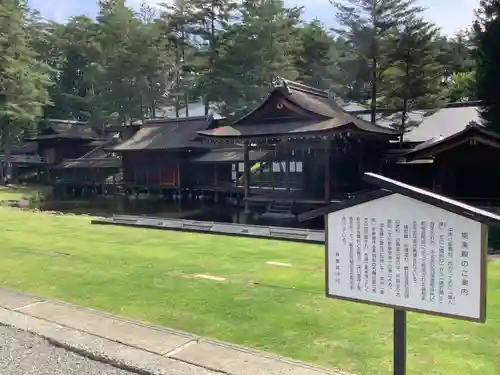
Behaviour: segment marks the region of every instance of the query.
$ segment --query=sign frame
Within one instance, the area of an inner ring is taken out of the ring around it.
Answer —
[[[485,224],[481,224],[481,237],[480,260],[480,296],[479,317],[475,318],[454,314],[450,314],[415,308],[412,308],[398,305],[376,302],[369,300],[353,298],[330,294],[329,287],[329,263],[328,236],[328,215],[325,215],[325,294],[327,298],[340,300],[348,302],[355,302],[380,307],[402,310],[429,315],[456,319],[478,323],[485,323],[486,319],[487,293],[487,257],[488,247],[487,243],[488,233],[488,228]],[[342,207],[339,211],[348,208],[346,207]]]

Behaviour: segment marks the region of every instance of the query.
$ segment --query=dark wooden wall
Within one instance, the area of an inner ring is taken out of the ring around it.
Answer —
[[[181,156],[171,152],[157,151],[149,151],[141,150],[139,151],[133,151],[123,152],[122,156],[123,168],[123,179],[124,183],[131,185],[154,187],[162,187],[181,188],[181,167],[182,161]]]
[[[480,199],[500,199],[500,174],[498,170],[498,160],[500,160],[500,149],[480,144],[474,145],[467,143],[435,155],[433,164],[409,164],[403,165],[387,164],[384,169],[384,174],[392,178],[457,199],[469,200]]]
[[[184,186],[197,187],[207,187],[226,186],[232,184],[232,163],[187,163],[185,166],[185,173],[183,175],[183,181]]]
[[[458,197],[471,198],[500,198],[500,173],[498,169],[498,160],[500,160],[500,150],[496,148],[480,144],[473,145],[468,143],[437,155],[435,159],[435,164],[436,179],[442,186],[443,193]]]
[[[39,155],[45,158],[49,165],[56,165],[64,159],[76,159],[86,154],[89,150],[87,145],[90,141],[85,140],[57,139],[47,140],[39,141],[38,146],[38,151]]]

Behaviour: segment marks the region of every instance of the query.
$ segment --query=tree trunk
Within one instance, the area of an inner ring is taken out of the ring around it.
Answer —
[[[7,185],[8,182],[7,177],[7,171],[9,163],[11,147],[10,146],[10,122],[7,120],[2,123],[2,132],[1,136],[2,141],[1,145],[0,145],[4,155],[4,159],[0,161],[0,181],[3,185]]]
[[[401,126],[400,143],[400,147],[404,146],[403,145],[403,140],[405,132],[406,126],[406,118],[408,111],[408,99],[406,96],[403,101],[403,109],[402,113]]]
[[[403,99],[403,107],[401,123],[400,146],[401,148],[403,145],[403,140],[406,128],[406,117],[408,113],[408,106],[410,91],[410,86],[411,82],[410,77],[410,67],[409,63],[410,53],[408,52],[407,56],[407,60],[405,64],[405,95]]]
[[[371,83],[371,123],[376,124],[377,97],[377,54],[378,50],[377,41],[377,0],[373,0],[372,9],[372,25],[373,31],[371,45]]]
[[[376,123],[377,99],[377,59],[374,55],[372,58],[372,76],[371,81],[372,79],[371,90],[371,123],[375,124]]]

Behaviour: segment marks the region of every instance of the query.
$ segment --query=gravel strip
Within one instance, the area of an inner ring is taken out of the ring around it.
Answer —
[[[64,349],[53,346],[44,339],[27,332],[22,331],[7,327],[0,326],[0,374],[19,375],[132,375],[134,373],[115,368],[109,365],[94,361],[71,352]]]

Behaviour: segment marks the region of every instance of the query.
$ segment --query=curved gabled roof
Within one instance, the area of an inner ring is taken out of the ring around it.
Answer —
[[[396,136],[396,132],[391,129],[373,124],[347,112],[330,97],[325,91],[310,87],[299,83],[283,80],[282,85],[274,88],[263,102],[255,109],[229,126],[220,127],[212,130],[200,131],[199,134],[210,137],[231,138],[246,138],[273,137],[290,135],[299,136],[311,135],[319,132],[323,134],[351,131],[381,135]],[[274,105],[276,99],[284,100],[299,112],[293,118],[265,119],[262,111]]]

